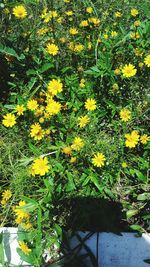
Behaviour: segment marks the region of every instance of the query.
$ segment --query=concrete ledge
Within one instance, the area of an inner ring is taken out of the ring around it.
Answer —
[[[142,237],[137,237],[136,233],[122,233],[122,236],[111,233],[99,233],[98,248],[98,253],[99,257],[98,258],[99,267],[149,267],[149,265],[142,260],[150,258],[150,234],[143,234]],[[17,254],[16,249],[18,247],[17,236],[17,228],[7,228],[3,227],[5,228],[0,228],[0,234],[3,230],[4,235],[4,239],[3,241],[5,253],[5,261],[11,266],[17,265],[18,266],[30,266],[26,263],[21,261],[19,255]],[[97,234],[93,234],[86,242],[86,244],[90,249],[96,257],[97,249]],[[74,237],[71,241],[72,248],[76,246],[80,242]],[[87,232],[79,232],[80,237],[83,238],[87,235]],[[90,261],[87,261],[87,266],[91,267]],[[82,248],[81,255],[85,252]]]
[[[150,259],[150,234],[143,234],[142,237],[137,237],[137,234],[133,233],[122,233],[122,236],[111,233],[107,233],[103,232],[99,233],[98,246],[98,266],[101,267],[146,267],[150,266],[150,265],[144,262],[143,260],[148,259]],[[86,244],[91,250],[96,257],[97,251],[97,234],[94,234],[93,236],[89,238],[86,242]],[[72,241],[72,247],[75,247],[78,243],[79,242],[77,238],[73,238]],[[88,233],[79,232],[80,237],[83,238]],[[91,267],[91,265],[90,261],[87,261],[87,266]],[[85,250],[83,248],[80,254],[84,254]]]

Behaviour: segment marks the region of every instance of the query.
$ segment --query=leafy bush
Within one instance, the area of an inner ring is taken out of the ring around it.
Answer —
[[[1,142],[2,155],[0,164],[1,168],[1,226],[8,225],[17,226],[26,232],[18,236],[20,246],[17,251],[23,259],[35,266],[41,266],[44,261],[42,257],[44,248],[50,249],[53,258],[57,255],[58,251],[53,250],[54,247],[59,249],[62,236],[62,228],[66,223],[70,210],[61,212],[67,199],[90,197],[120,202],[122,206],[122,211],[126,212],[126,219],[133,230],[137,230],[141,232],[149,230],[149,203],[150,195],[149,170],[149,159],[148,112],[150,80],[150,20],[149,1],[143,0],[142,6],[140,1],[101,1],[79,0],[16,1],[12,0],[0,2],[1,14],[0,73],[1,77],[2,119],[1,131],[2,135]]]

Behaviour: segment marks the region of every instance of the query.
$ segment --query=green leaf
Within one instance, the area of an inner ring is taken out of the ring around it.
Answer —
[[[62,231],[61,227],[57,224],[55,224],[54,226],[55,232],[56,230],[57,235],[61,237],[62,235]]]
[[[146,219],[150,219],[150,214],[142,216],[142,218]]]
[[[31,152],[35,155],[38,155],[40,153],[40,149],[36,146],[32,144],[30,140],[29,139],[28,144],[29,148]]]
[[[82,186],[86,186],[89,182],[90,181],[90,177],[87,177],[84,181],[82,185]]]
[[[68,182],[66,186],[66,192],[74,191],[76,189],[73,179],[72,174],[69,172],[67,172]]]
[[[25,57],[22,53],[20,57],[13,48],[8,47],[4,46],[1,44],[0,45],[0,53],[9,55],[14,57],[18,59],[19,60],[26,58]]]
[[[67,72],[67,71],[73,69],[70,67],[66,67],[62,69],[61,72],[63,74]]]
[[[42,69],[39,69],[40,74],[41,73],[44,73],[45,72],[51,68],[55,67],[54,66],[54,64],[50,63],[46,63],[40,68]]]
[[[139,225],[131,225],[130,228],[136,231],[142,231],[142,227]]]
[[[141,181],[147,181],[147,177],[143,175],[140,171],[135,169],[135,174],[136,174],[138,179]]]
[[[2,265],[2,267],[4,267],[5,263],[4,260],[5,262],[4,257],[4,253],[3,240],[3,232],[1,232],[0,235],[0,262]]]
[[[11,104],[6,104],[5,106],[4,104],[4,108],[11,109],[9,110],[14,110],[16,106],[17,105]]]
[[[37,74],[37,71],[33,69],[29,69],[26,73],[28,76]]]
[[[107,195],[112,199],[114,199],[114,195],[111,191],[110,189],[106,188],[104,190]]]
[[[33,158],[28,158],[26,157],[23,159],[18,160],[20,166],[25,166],[25,167],[33,161]]]
[[[128,219],[134,216],[138,213],[138,210],[128,210],[126,213],[127,219]]]
[[[37,78],[36,77],[32,77],[29,82],[27,86],[28,88],[28,95],[30,91],[31,91],[35,84],[37,80]]]
[[[31,203],[36,205],[40,204],[35,200],[25,196],[21,196],[21,199],[25,201],[26,202]]]
[[[96,177],[94,176],[90,176],[90,180],[92,181],[99,191],[101,191],[101,187]]]
[[[22,260],[34,266],[36,266],[34,265],[38,262],[37,261],[35,257],[36,256],[31,253],[31,252],[27,255],[26,255],[22,252],[20,248],[15,249],[17,250],[17,252],[21,258],[21,260]]]
[[[143,201],[148,200],[150,199],[150,193],[144,193],[139,195],[138,194],[137,200]]]
[[[148,18],[150,18],[150,12],[149,7],[143,4],[142,3],[141,7],[143,10],[143,11]]]
[[[30,212],[28,213],[32,212],[38,208],[38,205],[36,204],[37,205],[30,203],[27,204],[16,208],[19,210],[20,208],[20,210],[24,210],[26,212]]]
[[[97,66],[95,66],[93,67],[83,73],[88,74],[94,76],[95,78],[99,77],[99,76],[104,74],[105,72],[105,70],[99,70]]]

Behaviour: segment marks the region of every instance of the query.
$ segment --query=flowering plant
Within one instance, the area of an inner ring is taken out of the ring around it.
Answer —
[[[150,13],[145,1],[141,11],[141,1],[112,1],[106,1],[102,6],[101,1],[58,0],[54,1],[27,1],[17,4],[15,0],[6,0],[1,7],[1,29],[0,58],[2,63],[0,68],[1,82],[2,113],[1,126],[2,136],[1,140],[2,158],[0,163],[2,171],[1,187],[1,225],[14,225],[25,232],[22,236],[18,235],[19,243],[18,252],[24,260],[35,266],[42,266],[44,260],[42,256],[45,248],[49,249],[52,258],[57,257],[62,237],[62,229],[66,223],[70,210],[59,213],[63,206],[64,200],[79,197],[88,197],[108,199],[121,203],[127,221],[133,230],[149,231],[149,225],[148,203],[150,186],[148,174],[148,154],[150,137],[148,135],[148,92],[150,85],[149,75],[150,71],[150,33],[149,29]]]

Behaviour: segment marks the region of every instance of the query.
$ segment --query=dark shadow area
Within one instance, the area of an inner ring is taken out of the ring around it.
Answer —
[[[8,66],[6,59],[0,55],[0,98],[3,103],[5,103],[8,97],[9,92],[9,88],[8,81],[12,80],[10,78]]]
[[[64,223],[63,228],[63,238],[61,246],[62,257],[60,257],[58,261],[54,263],[53,261],[49,262],[47,266],[53,267],[57,266],[62,267],[100,267],[99,262],[99,249],[98,245],[99,241],[99,232],[112,232],[118,235],[121,235],[121,232],[127,232],[131,231],[126,220],[126,215],[121,204],[116,202],[103,199],[94,198],[90,197],[76,197],[78,198],[67,199],[60,201],[57,207],[54,212],[56,217],[62,217]],[[92,237],[96,233],[95,237],[96,247],[95,249],[96,253],[96,257],[92,252],[88,246],[86,245],[86,241]],[[76,245],[72,245],[72,240],[76,240]],[[55,208],[58,202],[53,204]],[[86,233],[80,234],[79,232],[82,231]]]
[[[65,230],[80,231],[86,231],[103,232],[101,231],[110,232],[116,232],[118,233],[122,231],[130,231],[130,230],[126,221],[126,214],[122,210],[124,209],[120,203],[107,200],[89,197],[84,198],[78,197],[79,198],[66,199],[62,202],[56,210],[57,216],[59,213],[61,217],[64,213],[64,219],[65,223],[64,228]]]

